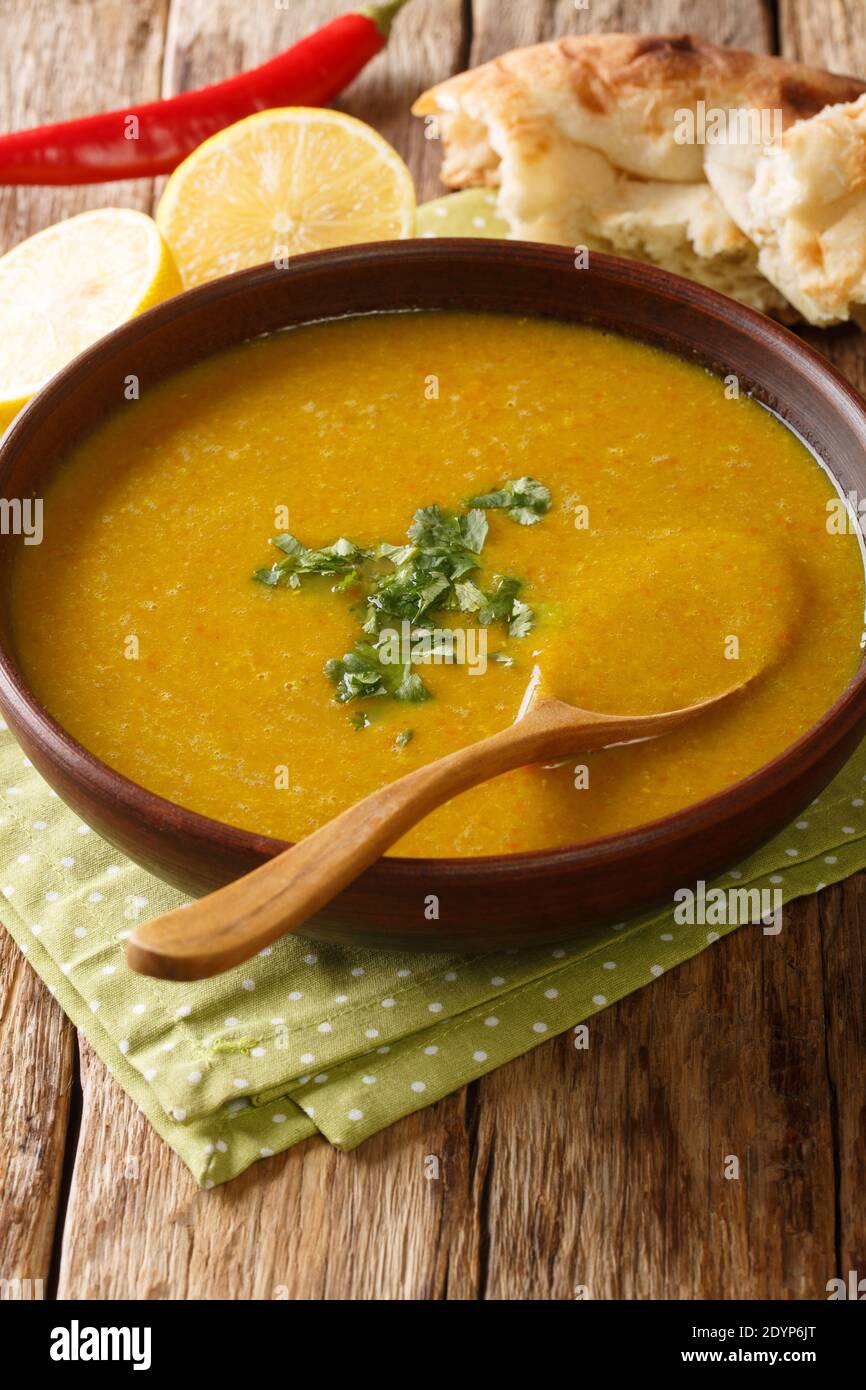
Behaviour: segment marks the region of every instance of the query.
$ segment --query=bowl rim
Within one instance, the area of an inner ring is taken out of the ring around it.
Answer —
[[[457,885],[489,878],[540,876],[554,869],[599,868],[643,851],[657,852],[718,829],[720,824],[784,788],[794,770],[804,774],[856,729],[866,710],[866,660],[836,700],[801,736],[770,760],[724,789],[667,815],[609,835],[554,848],[465,857],[381,857],[363,876],[373,876],[380,891],[424,872]],[[42,748],[67,777],[156,835],[181,834],[186,841],[246,859],[272,857],[293,843],[245,829],[186,808],[150,790],[112,768],[76,740],[43,706],[26,681],[15,656],[11,638],[0,637],[0,704],[34,744]],[[837,408],[862,435],[866,449],[866,402],[849,380],[823,356],[781,324],[715,290],[652,265],[592,251],[589,270],[611,284],[662,293],[765,342],[784,358],[806,364],[835,394]],[[9,449],[34,428],[81,370],[103,363],[126,343],[159,328],[202,303],[219,301],[288,274],[269,263],[239,271],[178,294],[106,334],[68,363],[41,388],[0,437],[0,479]],[[290,268],[357,268],[374,261],[405,260],[421,262],[435,253],[504,264],[515,257],[541,265],[574,266],[571,250],[546,244],[481,238],[429,238],[356,244],[292,257]],[[836,483],[840,483],[830,462],[821,460]]]

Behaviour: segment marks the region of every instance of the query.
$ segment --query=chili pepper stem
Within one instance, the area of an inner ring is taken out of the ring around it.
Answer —
[[[387,3],[374,4],[363,7],[358,12],[371,20],[377,27],[384,37],[388,37],[394,19],[396,15],[406,2],[406,0],[387,0]]]

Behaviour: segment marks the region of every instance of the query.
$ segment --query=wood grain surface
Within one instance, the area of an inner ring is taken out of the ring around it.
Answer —
[[[585,1051],[566,1034],[342,1156],[317,1140],[260,1164],[229,1186],[204,1194],[83,1042],[78,1085],[73,1030],[7,938],[1,947],[3,1106],[0,1146],[0,1277],[43,1278],[49,1297],[320,1299],[825,1298],[828,1279],[866,1266],[866,1196],[861,1178],[866,1127],[866,1000],[864,876],[789,908],[779,937],[747,928],[592,1020]],[[591,0],[583,10],[564,0],[414,0],[396,22],[392,44],[347,92],[344,107],[378,125],[408,159],[423,198],[438,192],[438,152],[407,114],[411,97],[434,80],[509,47],[562,33],[611,28],[682,31],[863,74],[866,64],[863,0]],[[295,0],[287,10],[255,0],[0,0],[0,127],[9,128],[186,88],[260,61],[351,2]],[[152,185],[134,182],[105,188],[0,190],[1,246],[89,205],[152,205]],[[857,332],[808,334],[862,389],[866,384],[866,340]],[[424,1177],[429,1154],[439,1158],[439,1180]],[[731,1155],[739,1159],[739,1181],[724,1177]]]

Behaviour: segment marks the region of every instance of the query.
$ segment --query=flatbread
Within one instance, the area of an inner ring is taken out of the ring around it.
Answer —
[[[500,210],[515,237],[609,250],[647,260],[700,280],[770,313],[824,323],[845,319],[865,299],[866,112],[865,83],[776,58],[713,45],[687,34],[671,37],[609,34],[570,37],[512,52],[437,85],[417,100],[414,113],[435,118],[444,148],[442,179],[452,187],[486,185],[497,189]],[[758,119],[759,125],[740,126],[736,144],[682,143],[684,112],[698,122],[703,112],[732,111]],[[834,207],[828,219],[817,209],[831,193]],[[786,197],[795,199],[798,210],[781,211]],[[781,133],[781,140],[768,144],[768,132]]]

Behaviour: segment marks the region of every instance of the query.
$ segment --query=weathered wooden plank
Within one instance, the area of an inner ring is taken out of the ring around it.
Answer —
[[[0,129],[15,129],[86,114],[158,95],[161,76],[162,50],[169,0],[92,0],[86,5],[55,4],[55,0],[32,0],[24,6],[13,0],[0,0]],[[138,180],[76,188],[0,188],[0,250],[4,250],[42,227],[94,206],[125,206],[150,210],[151,181]]]
[[[80,1128],[64,1227],[57,1295],[61,1299],[99,1298],[152,1299],[185,1297],[186,1273],[190,1252],[190,1213],[201,1193],[190,1174],[160,1139],[140,1110],[122,1090],[83,1038],[80,1042],[82,1102]]]
[[[827,1084],[833,1101],[834,1142],[838,1180],[837,1205],[837,1266],[832,1273],[846,1279],[849,1271],[866,1269],[866,1195],[857,1179],[866,1140],[866,1114],[862,1083],[866,1062],[864,939],[866,911],[866,878],[861,875],[820,898],[827,1022],[826,1047]],[[780,0],[779,30],[782,53],[806,62],[866,77],[866,33],[862,0],[838,0],[821,7],[799,4],[794,0]],[[866,392],[866,336],[858,330],[839,330],[829,335],[811,329],[805,336],[862,390]]]
[[[82,1047],[82,1126],[68,1209],[58,1294],[59,1298],[182,1299],[379,1299],[475,1297],[479,1231],[470,1211],[469,1152],[462,1099],[454,1099],[415,1116],[348,1155],[339,1154],[323,1141],[311,1140],[287,1154],[261,1163],[227,1186],[204,1193],[85,1043]]]
[[[74,1029],[22,956],[13,940],[4,931],[0,943],[0,1070],[4,1079],[0,1092],[0,1279],[30,1281],[31,1297],[47,1296],[52,1249],[64,1158],[70,1091],[73,1082],[75,1040]]]
[[[48,1279],[66,1135],[69,1096],[74,1074],[74,1031],[4,931],[0,951],[3,1009],[0,1030],[0,1068],[4,1077],[0,1126],[0,1278]],[[47,0],[21,5],[15,0],[0,0],[0,129],[11,129],[92,111],[96,92],[102,105],[119,104],[133,95],[153,95],[158,89],[167,0],[96,0],[85,6],[61,6]],[[88,207],[118,202],[147,207],[150,189],[126,184],[94,189],[0,189],[0,251],[44,226]]]
[[[790,915],[780,937],[764,937],[757,928],[746,929],[590,1022],[587,1050],[577,1050],[570,1035],[487,1078],[479,1102],[479,1150],[496,1156],[489,1170],[489,1274],[485,1296],[495,1299],[821,1297],[834,1269],[834,1183],[830,1107],[823,1061],[823,998],[803,967],[808,939],[816,934],[817,910],[813,904]]]
[[[805,4],[800,0],[779,0],[779,34],[780,52],[786,56],[834,71],[863,77],[866,73],[866,24],[862,0],[829,0],[822,4]]]
[[[765,51],[772,47],[772,15],[770,7],[759,0],[726,0],[725,4],[695,4],[693,0],[589,0],[582,8],[570,0],[474,0],[471,64],[478,64],[510,48],[547,40],[563,34],[616,31],[650,33],[695,33],[712,41]]]
[[[858,1271],[861,1279],[866,1268],[866,1194],[862,1180],[863,1156],[866,1151],[866,1102],[862,1083],[866,1068],[866,876],[861,875],[820,896],[820,921],[825,965],[824,990],[827,1014],[826,1059],[827,1083],[831,1094],[838,1190],[837,1263],[832,1275],[847,1280],[850,1271]]]

